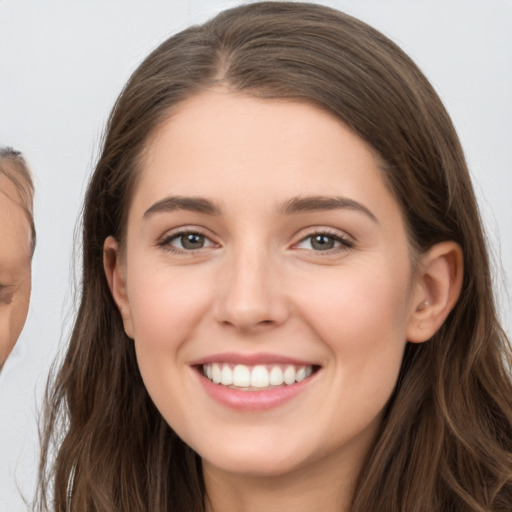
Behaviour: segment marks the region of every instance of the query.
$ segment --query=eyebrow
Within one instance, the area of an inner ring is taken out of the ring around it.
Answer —
[[[364,214],[374,222],[379,223],[376,217],[370,210],[360,203],[354,200],[348,198],[336,196],[297,196],[283,203],[278,209],[278,213],[282,215],[288,215],[319,211],[325,211],[343,209],[355,210]],[[145,211],[143,217],[148,218],[154,214],[179,210],[183,210],[212,215],[221,215],[221,208],[216,204],[208,199],[200,197],[168,196],[158,201]]]
[[[146,218],[156,213],[169,212],[179,210],[183,210],[213,215],[220,215],[220,209],[216,204],[209,200],[204,198],[198,197],[170,196],[158,201],[145,211],[143,217]]]
[[[341,209],[347,209],[357,211],[363,213],[373,221],[378,224],[378,219],[370,210],[360,203],[354,200],[348,198],[336,196],[297,196],[287,201],[279,208],[279,212],[286,215],[319,211],[325,211]]]

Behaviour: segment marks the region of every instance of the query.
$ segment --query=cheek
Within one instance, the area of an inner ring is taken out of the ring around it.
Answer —
[[[28,312],[30,290],[26,293],[13,298],[13,302],[9,304],[2,304],[0,307],[0,356],[2,360],[10,353],[22,331]]]
[[[0,366],[4,361],[11,349],[10,342],[10,319],[9,312],[5,304],[0,304]]]
[[[14,345],[22,330],[26,320],[28,312],[29,302],[29,292],[28,292],[22,296],[14,308],[12,320],[11,331],[12,344]]]
[[[152,271],[128,272],[128,292],[134,337],[140,355],[139,359],[145,358],[158,360],[163,352],[175,354],[189,338],[200,320],[210,306],[210,297],[212,286],[208,286],[206,276],[199,276],[196,268],[193,280],[189,275],[191,271],[185,268],[173,269],[163,266],[152,266]]]
[[[408,280],[388,270],[381,271],[377,268],[366,267],[362,269],[344,268],[336,274],[328,276],[324,279],[311,280],[306,287],[308,294],[302,293],[303,301],[306,305],[304,312],[311,311],[310,319],[318,318],[322,320],[319,324],[348,336],[358,334],[362,336],[379,334],[384,337],[396,330],[403,331],[406,324],[408,307]]]
[[[338,374],[345,381],[340,385],[355,384],[382,389],[385,394],[391,392],[397,378],[406,342],[406,332],[408,320],[408,277],[403,271],[399,274],[377,267],[366,267],[365,269],[345,268],[337,276],[324,280],[311,280],[307,287],[308,295],[302,294],[301,309],[302,317],[316,336],[328,347],[332,355],[331,362],[341,370]]]

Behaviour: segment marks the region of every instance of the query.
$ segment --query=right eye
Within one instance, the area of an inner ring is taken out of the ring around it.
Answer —
[[[203,234],[198,232],[188,231],[173,234],[164,238],[158,245],[175,252],[187,252],[215,246],[214,242]]]

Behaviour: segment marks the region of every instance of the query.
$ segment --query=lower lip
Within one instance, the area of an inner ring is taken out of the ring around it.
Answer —
[[[245,411],[263,411],[278,407],[293,399],[309,386],[314,378],[316,373],[300,382],[290,385],[285,385],[271,389],[258,391],[248,391],[238,390],[214,383],[197,371],[201,384],[209,396],[222,405],[236,410]]]

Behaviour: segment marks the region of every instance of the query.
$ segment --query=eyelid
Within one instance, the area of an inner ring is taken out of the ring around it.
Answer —
[[[354,238],[344,232],[334,228],[317,226],[301,230],[297,236],[298,240],[292,244],[292,249],[301,250],[297,246],[304,241],[317,235],[324,235],[332,238],[339,242],[339,246],[329,249],[324,250],[302,249],[317,253],[330,254],[334,252],[341,252],[352,248],[355,246],[355,242]]]
[[[208,231],[199,226],[191,225],[181,226],[167,231],[157,239],[156,246],[165,250],[179,254],[193,254],[201,251],[210,249],[213,247],[219,247],[220,245]],[[197,234],[202,236],[210,241],[212,245],[196,249],[180,249],[171,245],[172,241],[186,234]]]

